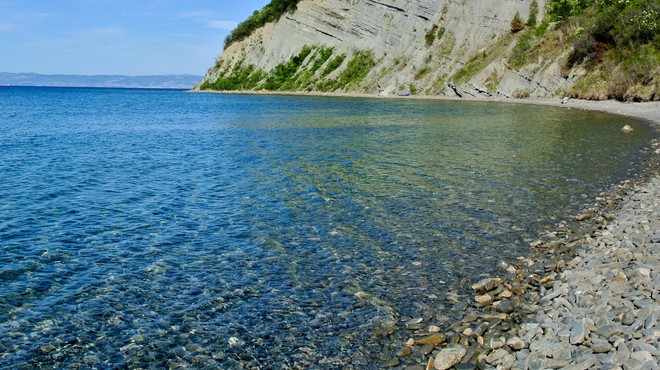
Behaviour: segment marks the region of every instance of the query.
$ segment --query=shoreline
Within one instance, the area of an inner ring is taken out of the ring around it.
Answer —
[[[409,99],[418,100],[443,101],[483,102],[517,104],[551,106],[573,109],[579,109],[596,111],[645,120],[656,126],[660,131],[660,101],[650,102],[622,102],[614,100],[605,100],[601,101],[576,99],[542,98],[531,98],[520,99],[516,98],[456,97],[437,95],[414,95],[406,96],[360,93],[340,93],[334,92],[330,93],[320,92],[292,91],[242,91],[190,90],[188,92],[235,95],[259,95],[321,97],[380,99]]]
[[[643,169],[630,178],[611,186],[606,192],[590,195],[595,204],[582,210],[572,219],[561,220],[532,243],[530,254],[513,265],[501,263],[502,273],[475,283],[471,286],[474,294],[470,302],[459,301],[454,309],[464,312],[458,321],[442,324],[414,319],[405,324],[410,337],[382,367],[398,369],[528,369],[551,368],[582,369],[654,369],[660,365],[660,276],[658,272],[660,265],[660,137],[656,136],[643,151]],[[458,98],[439,96],[388,96],[361,94],[251,91],[247,92],[212,92],[217,93],[257,95],[320,96],[354,98],[408,99],[450,101],[471,101],[552,106],[568,109],[584,109],[645,120],[656,132],[660,132],[660,102],[632,103],[567,99],[520,99]]]

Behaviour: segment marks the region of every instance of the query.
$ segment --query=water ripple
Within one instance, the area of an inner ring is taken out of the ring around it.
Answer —
[[[444,293],[464,290],[465,282],[494,270],[498,261],[527,253],[527,239],[555,216],[576,210],[584,193],[592,194],[619,179],[638,161],[637,148],[652,135],[641,122],[625,122],[635,127],[634,135],[620,135],[621,119],[601,114],[540,107],[412,101],[205,95],[153,90],[1,88],[0,190],[0,368],[125,367],[254,368],[345,368],[376,369],[407,334],[401,323],[418,315],[434,321],[451,314]]]

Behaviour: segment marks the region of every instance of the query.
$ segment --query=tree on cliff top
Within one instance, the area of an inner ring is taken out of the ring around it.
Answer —
[[[240,23],[224,40],[225,45],[224,46],[225,50],[231,44],[242,40],[248,37],[257,29],[271,22],[277,21],[285,13],[295,11],[297,4],[300,0],[271,0],[271,2],[259,11],[255,11],[248,19]]]

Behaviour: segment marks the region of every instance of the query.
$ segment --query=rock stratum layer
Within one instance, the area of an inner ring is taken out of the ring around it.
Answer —
[[[518,54],[526,32],[512,32],[512,21],[517,13],[524,22],[531,17],[542,20],[546,1],[515,0],[301,0],[294,12],[284,14],[278,21],[257,29],[247,38],[228,47],[196,88],[222,90],[285,90],[378,93],[383,95],[416,94],[458,96],[547,97],[565,94],[584,72],[578,69],[570,70],[562,67],[570,50],[561,46],[563,34],[548,35],[548,41],[538,46],[533,57]]]

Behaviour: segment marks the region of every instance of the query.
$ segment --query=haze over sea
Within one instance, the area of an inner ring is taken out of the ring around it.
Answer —
[[[644,122],[593,112],[533,106],[471,102],[206,94],[192,94],[177,90],[152,90],[0,87],[0,362],[0,368],[128,367],[261,368],[377,368],[407,337],[404,323],[413,317],[440,319],[452,315],[447,293],[466,294],[466,285],[496,270],[498,262],[529,253],[529,242],[546,226],[576,211],[597,193],[629,175],[640,165],[640,147],[653,136]],[[620,133],[625,123],[635,128],[633,134]]]

